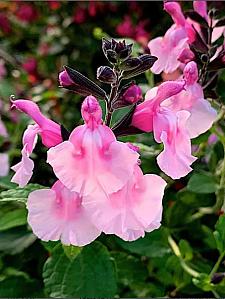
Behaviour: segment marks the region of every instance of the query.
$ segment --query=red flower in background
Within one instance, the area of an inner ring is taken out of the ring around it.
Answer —
[[[2,31],[6,34],[10,33],[11,31],[11,27],[8,17],[4,14],[6,13],[1,12],[3,13],[0,13],[0,27]]]
[[[48,0],[47,3],[50,9],[55,10],[59,9],[61,6],[61,5],[60,1],[56,1]]]
[[[15,12],[17,18],[22,21],[26,23],[33,22],[38,19],[38,12],[34,5],[27,3],[23,3],[25,4],[19,4],[17,9],[16,14]]]

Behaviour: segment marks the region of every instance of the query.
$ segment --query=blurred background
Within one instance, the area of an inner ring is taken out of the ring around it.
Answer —
[[[58,87],[58,73],[62,70],[64,65],[69,65],[95,81],[97,67],[108,64],[101,50],[101,37],[125,39],[134,43],[135,54],[149,53],[147,45],[150,39],[163,35],[172,23],[171,17],[163,11],[163,1],[123,1],[119,2],[107,1],[78,1],[74,2],[64,1],[0,1],[0,124],[1,128],[0,147],[0,187],[3,192],[16,186],[10,182],[13,173],[8,168],[20,160],[22,135],[30,120],[24,114],[10,110],[9,96],[13,94],[16,98],[31,99],[38,103],[43,113],[70,130],[81,123],[80,106],[83,98]],[[167,240],[168,232],[173,234],[179,245],[183,257],[202,273],[209,273],[218,256],[216,245],[213,235],[214,226],[220,214],[198,216],[199,208],[210,206],[215,202],[214,176],[218,163],[223,157],[222,145],[218,143],[215,135],[208,132],[194,140],[193,153],[200,158],[194,165],[195,170],[210,174],[210,178],[199,191],[199,180],[196,185],[187,185],[192,175],[175,182],[170,181],[164,200],[163,227],[133,244],[124,242],[113,236],[103,236],[99,238],[107,247],[119,266],[117,296],[124,297],[207,297],[212,296],[211,290],[193,283],[191,276],[183,270],[178,258],[173,254]],[[42,275],[42,269],[55,244],[42,242],[36,239],[27,225],[25,205],[18,203],[1,203],[0,214],[0,297],[46,297]],[[163,176],[158,167],[155,158],[162,146],[155,143],[149,133],[122,139],[136,142],[140,145],[142,156],[142,167],[144,172],[157,173]],[[34,175],[31,182],[50,187],[55,180],[50,166],[46,164],[46,150],[39,141],[32,157],[35,164]],[[135,81],[142,87],[143,93],[149,88],[165,79],[165,75],[153,77],[148,71],[146,74],[138,77]],[[225,73],[223,73],[218,84],[218,92],[223,101],[225,97]],[[224,1],[209,1],[218,8],[225,11]],[[182,6],[189,9],[192,5],[190,1],[182,1]],[[20,190],[20,198],[26,198],[28,190]],[[220,294],[225,294],[223,287]],[[11,191],[7,196],[13,196]],[[224,265],[220,271],[225,271]]]

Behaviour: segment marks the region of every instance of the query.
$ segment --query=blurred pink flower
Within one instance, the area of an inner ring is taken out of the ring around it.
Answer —
[[[128,37],[132,38],[134,35],[134,28],[131,17],[129,15],[125,15],[123,20],[118,26],[117,24],[116,31],[120,36],[124,37]]]
[[[9,171],[9,158],[7,153],[0,153],[0,177],[3,177],[8,175]]]
[[[37,61],[34,57],[30,57],[26,59],[22,64],[22,68],[29,74],[37,74]]]
[[[74,23],[78,24],[82,24],[85,23],[86,19],[87,21],[87,9],[85,7],[77,6],[74,13],[73,18]]]
[[[0,14],[0,28],[5,34],[9,34],[11,31],[11,25],[9,20],[6,14],[2,12]]]

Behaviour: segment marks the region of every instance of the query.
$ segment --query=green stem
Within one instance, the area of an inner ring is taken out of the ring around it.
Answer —
[[[210,273],[211,278],[215,272],[216,273],[225,255],[225,251],[223,251],[220,255],[218,259],[211,272]]]
[[[182,267],[187,273],[196,278],[197,276],[198,278],[200,274],[189,266],[182,257],[180,250],[178,246],[174,240],[170,235],[168,238],[168,241],[175,255],[179,258],[180,262],[180,263]]]

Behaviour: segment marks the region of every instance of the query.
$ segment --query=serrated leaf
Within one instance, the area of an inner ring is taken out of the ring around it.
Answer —
[[[99,242],[95,242],[90,245],[84,247],[80,253],[74,259],[70,260],[65,254],[63,248],[59,246],[52,252],[52,256],[48,259],[44,266],[43,273],[44,282],[46,290],[49,296],[54,297],[113,297],[116,292],[116,278],[114,264],[106,247]]]

